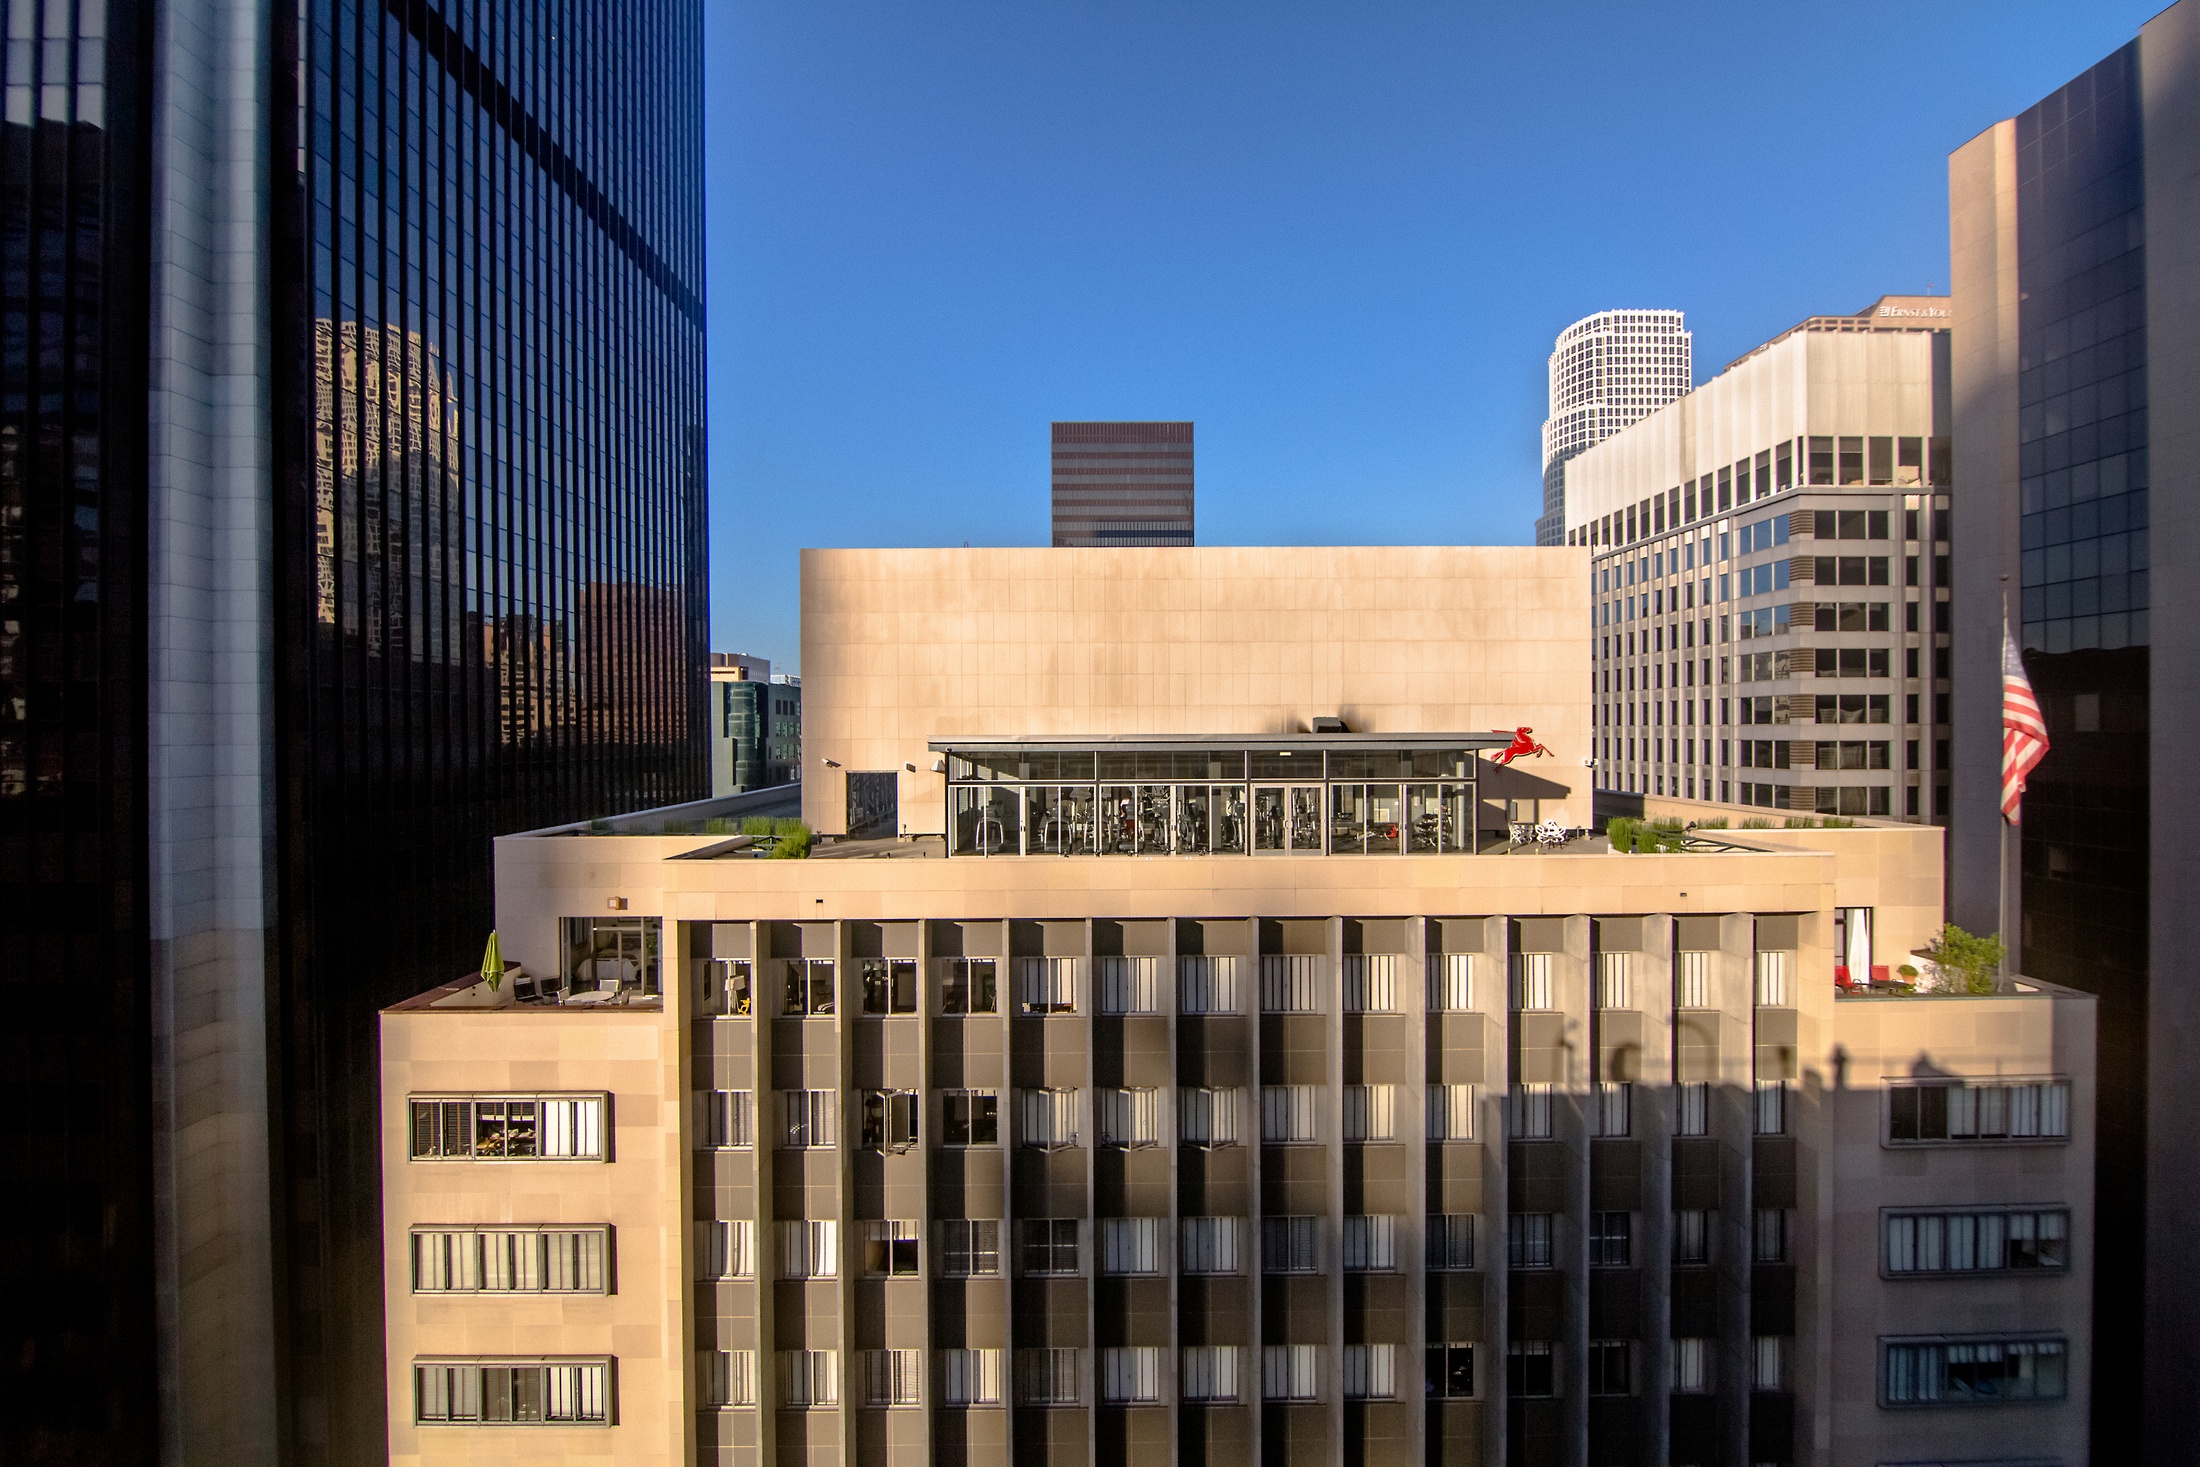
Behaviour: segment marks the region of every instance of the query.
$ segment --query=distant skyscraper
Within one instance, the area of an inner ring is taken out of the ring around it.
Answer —
[[[1549,360],[1549,416],[1543,426],[1543,512],[1536,525],[1536,544],[1549,546],[1565,543],[1563,462],[1689,392],[1692,379],[1691,339],[1680,311],[1607,311],[1579,320],[1560,334]]]
[[[1056,422],[1052,424],[1052,545],[1062,547],[1189,546],[1194,543],[1193,424],[1189,422]]]
[[[493,921],[490,852],[497,835],[708,793],[700,0],[557,5],[121,0],[16,4],[0,94],[0,624],[0,1068],[17,1100],[0,1110],[0,1185],[13,1201],[0,1278],[0,1461],[145,1467],[160,1461],[335,1467],[386,1462],[376,1011],[478,960]]]

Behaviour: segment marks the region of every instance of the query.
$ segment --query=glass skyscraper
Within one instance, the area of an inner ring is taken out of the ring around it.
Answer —
[[[2199,935],[2188,870],[2173,842],[2200,807],[2182,743],[2195,711],[2192,591],[2175,571],[2192,562],[2199,471],[2189,426],[2200,387],[2200,187],[2200,7],[2182,0],[2148,22],[2135,41],[1955,152],[1950,162],[1955,446],[1954,816],[1950,846],[1950,916],[1974,930],[1996,930],[2005,890],[2012,969],[2098,994],[2101,1056],[2096,1188],[2101,1242],[2094,1272],[2093,1459],[2190,1460],[2185,1383],[2200,1364],[2200,1288],[2181,1238],[2200,1196],[2200,1161],[2183,1120],[2197,1001],[2177,961]],[[2001,822],[2001,667],[2005,618],[2046,718],[2052,749],[2030,777],[2016,828]]]
[[[270,8],[229,0],[7,0],[5,120],[0,132],[0,812],[0,1075],[0,1171],[16,1198],[0,1275],[0,1459],[131,1463],[169,1454],[302,1463],[383,1458],[375,1019],[379,1007],[475,963],[491,923],[489,842],[495,834],[707,794],[700,7],[689,0],[496,6],[469,0],[316,0]]]

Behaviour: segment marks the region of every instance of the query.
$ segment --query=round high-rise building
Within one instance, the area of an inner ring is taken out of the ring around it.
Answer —
[[[1563,462],[1689,392],[1692,384],[1691,338],[1680,310],[1630,310],[1597,313],[1573,323],[1558,335],[1549,362],[1549,415],[1543,426],[1543,511],[1536,524],[1537,545],[1560,545],[1565,537]]]

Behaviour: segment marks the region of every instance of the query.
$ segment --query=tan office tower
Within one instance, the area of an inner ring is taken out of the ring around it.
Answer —
[[[1189,422],[1056,422],[1052,424],[1052,545],[1056,547],[1100,547],[1191,546],[1194,542],[1193,424]]]
[[[391,1461],[1044,1464],[1813,1463],[2083,1461],[2090,1353],[2092,1000],[2030,981],[1987,995],[1841,991],[1904,962],[1940,921],[1940,831],[1912,824],[1701,830],[1669,854],[1613,854],[1598,837],[1516,848],[1507,816],[1588,823],[1585,549],[810,551],[804,561],[807,818],[829,835],[892,791],[900,835],[824,842],[808,860],[756,859],[735,797],[500,839],[497,918],[505,953],[526,966],[491,989],[468,976],[384,1013],[382,1057]]]
[[[1744,804],[1778,810],[1947,822],[1950,701],[1948,302],[1944,297],[1885,296],[1852,315],[1810,317],[1735,361],[1706,384],[1565,462],[1564,542],[1591,547],[1599,789]]]

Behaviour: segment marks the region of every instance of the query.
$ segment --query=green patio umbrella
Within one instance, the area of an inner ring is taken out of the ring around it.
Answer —
[[[499,936],[494,929],[489,936],[479,972],[493,992],[499,988],[505,973],[505,965],[502,957]]]

